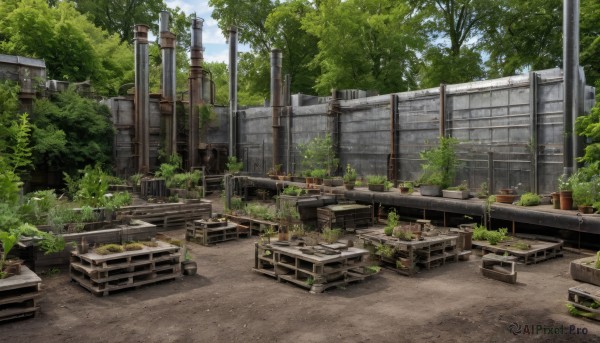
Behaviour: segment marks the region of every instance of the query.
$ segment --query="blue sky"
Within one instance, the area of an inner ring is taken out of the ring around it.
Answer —
[[[216,21],[211,17],[212,9],[208,4],[208,0],[165,0],[165,3],[171,8],[179,7],[181,9],[187,14],[196,13],[196,16],[204,19],[203,32],[203,44],[205,48],[204,56],[204,60],[208,62],[223,62],[228,63],[228,47],[226,40],[218,26]],[[247,52],[248,48],[240,44],[238,50]]]

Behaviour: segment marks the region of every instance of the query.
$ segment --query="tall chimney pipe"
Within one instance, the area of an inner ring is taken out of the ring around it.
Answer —
[[[563,0],[563,73],[564,77],[563,90],[563,120],[564,124],[563,145],[563,173],[570,176],[574,171],[576,165],[575,160],[576,156],[575,152],[576,148],[574,143],[576,134],[573,123],[578,114],[579,106],[579,90],[578,83],[579,61],[579,0]]]
[[[169,31],[169,23],[170,13],[167,11],[160,11],[160,43],[162,54],[162,77],[161,82],[163,99],[161,102],[161,113],[165,116],[164,120],[165,130],[165,136],[164,140],[166,153],[170,156],[176,153],[176,108],[175,104],[176,98],[176,61],[175,56],[176,36]]]
[[[236,156],[236,146],[237,142],[235,140],[236,135],[235,133],[237,129],[236,126],[237,100],[237,27],[232,26],[229,31],[229,103],[229,156]]]
[[[278,49],[272,49],[270,61],[271,63],[271,85],[270,89],[271,95],[272,117],[272,140],[273,146],[272,150],[273,156],[273,168],[275,171],[276,166],[280,164],[280,153],[279,138],[280,120],[282,81],[282,52]]]
[[[200,128],[199,107],[203,102],[202,85],[203,87],[203,75],[202,64],[203,60],[202,45],[202,31],[203,19],[199,18],[192,19],[191,34],[191,60],[189,82],[189,124],[188,147],[188,166],[190,170],[199,167],[198,158],[198,151],[200,144]]]
[[[135,101],[136,137],[137,148],[136,151],[138,158],[138,172],[144,174],[149,173],[149,73],[148,32],[149,28],[147,25],[139,24],[134,26],[134,44],[135,66]]]

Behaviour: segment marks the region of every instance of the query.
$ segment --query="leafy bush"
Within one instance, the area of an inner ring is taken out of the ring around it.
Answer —
[[[352,168],[350,164],[347,164],[345,173],[343,177],[345,183],[350,183],[348,182],[356,181],[357,175],[356,170],[353,168]]]
[[[520,199],[517,203],[517,205],[522,206],[532,206],[539,205],[541,200],[541,198],[538,194],[528,192],[521,195]]]
[[[388,213],[387,222],[387,224],[384,230],[385,235],[390,236],[391,236],[395,227],[398,226],[399,222],[399,216],[396,212],[394,208],[393,210]]]
[[[368,184],[373,185],[384,185],[387,180],[387,178],[386,176],[378,175],[369,175],[368,174],[367,179]]]
[[[243,165],[244,165],[242,161],[238,161],[236,156],[229,156],[226,165],[227,170],[231,173],[237,173],[243,170]]]
[[[384,257],[388,258],[392,258],[393,257],[395,253],[395,249],[394,247],[389,245],[382,244],[377,247],[377,254]]]
[[[439,137],[439,142],[437,147],[420,152],[420,158],[426,161],[422,166],[423,173],[420,179],[420,183],[425,184],[440,185],[443,189],[453,183],[459,163],[455,149],[459,141],[454,138]]]
[[[315,178],[324,178],[326,175],[327,177],[327,170],[325,169],[315,169],[311,171],[311,176]]]
[[[414,237],[412,230],[408,228],[398,227],[393,230],[393,236],[401,240],[408,241],[412,240]]]
[[[486,240],[486,237],[487,229],[485,226],[477,224],[478,225],[475,225],[472,236],[473,240],[480,240],[478,241]]]
[[[270,221],[274,220],[276,217],[276,212],[273,208],[263,205],[256,203],[248,203],[245,210],[248,215],[255,218]]]
[[[321,178],[326,175],[331,175],[338,168],[339,160],[335,155],[335,151],[333,148],[332,136],[328,133],[323,137],[316,136],[310,141],[305,144],[299,144],[298,146],[299,154],[302,158],[301,164],[304,170],[310,170],[321,169],[325,171],[324,176],[315,176],[313,173],[312,177],[316,177]]]
[[[293,196],[299,196],[306,193],[306,190],[300,187],[295,186],[291,185],[283,189],[283,194]]]
[[[124,245],[123,247],[125,251],[132,251],[141,250],[144,248],[144,244],[135,242],[133,243],[129,243]]]
[[[327,228],[324,228],[321,235],[322,237],[326,242],[331,244],[337,242],[337,241],[343,234],[342,230],[338,228],[331,228],[325,227]]]

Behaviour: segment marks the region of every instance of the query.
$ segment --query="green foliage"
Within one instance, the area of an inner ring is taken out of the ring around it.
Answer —
[[[123,245],[123,249],[126,251],[132,251],[141,250],[145,247],[144,246],[142,243],[134,242],[131,243],[130,243]]]
[[[567,302],[566,306],[570,315],[577,317],[579,317],[592,318],[592,319],[597,317],[597,313],[584,311],[579,309],[573,305]]]
[[[585,206],[600,205],[600,161],[597,161],[579,169],[578,171],[569,177],[568,181],[573,192],[573,199],[576,204],[580,206]]]
[[[100,255],[106,255],[123,252],[125,250],[123,246],[116,244],[105,244],[95,249],[94,252]]]
[[[84,98],[77,94],[72,88],[67,91],[61,93],[50,99],[40,99],[35,101],[33,115],[32,146],[32,155],[35,166],[47,166],[53,168],[58,168],[70,175],[87,165],[106,164],[112,161],[112,148],[114,133],[111,121],[111,115],[108,107],[90,99]]]
[[[143,178],[144,174],[138,173],[130,176],[129,179],[131,183],[134,187],[140,187],[141,183],[141,179]]]
[[[391,236],[393,232],[395,227],[399,225],[399,215],[397,214],[395,208],[388,213],[387,219],[387,223],[384,229],[384,234],[388,236]]]
[[[366,177],[367,179],[368,184],[373,185],[381,185],[386,183],[387,182],[387,178],[386,176],[378,175],[369,175]]]
[[[95,167],[87,166],[83,169],[81,178],[79,179],[78,186],[78,190],[74,199],[81,201],[85,204],[94,207],[101,207],[105,202],[105,194],[107,193],[109,185],[108,182],[108,174],[102,170],[102,169],[98,163]]]
[[[598,269],[600,269],[600,252],[599,250],[596,254],[595,268]]]
[[[236,156],[230,156],[228,157],[228,161],[226,164],[227,170],[231,173],[238,173],[243,170],[244,165],[243,161],[238,161]]]
[[[350,183],[348,182],[356,181],[357,175],[357,173],[355,169],[351,167],[351,166],[348,162],[343,178],[345,183]]]
[[[523,241],[519,241],[513,244],[512,245],[512,246],[520,250],[528,250],[532,247],[529,244]]]
[[[11,233],[4,231],[0,231],[0,242],[2,245],[2,255],[0,255],[0,273],[4,269],[7,257],[10,252],[19,239],[19,233]],[[3,277],[6,274],[2,274]]]
[[[324,137],[317,136],[307,143],[298,145],[298,150],[302,160],[301,164],[304,170],[313,170],[313,173],[317,170],[324,170],[326,175],[332,175],[337,170],[339,163],[339,159],[336,157],[331,136],[328,132]],[[312,176],[315,177],[320,177],[313,174]]]
[[[203,104],[198,106],[198,111],[200,120],[199,121],[200,128],[206,128],[212,123],[216,120],[217,116],[213,106],[210,104]]]
[[[30,166],[32,162],[31,157],[31,149],[29,146],[30,141],[29,140],[31,129],[27,113],[23,113],[19,117],[17,121],[13,122],[10,131],[12,131],[14,136],[14,142],[8,147],[11,152],[9,156],[9,163],[12,168],[12,172],[15,173]]]
[[[559,176],[558,181],[559,190],[564,191],[571,191],[572,189],[572,179],[566,175],[564,174],[563,174]]]
[[[311,176],[315,178],[321,178],[321,179],[327,176],[327,170],[325,169],[315,169],[311,171]]]
[[[507,228],[501,228],[497,231],[490,230],[486,230],[485,234],[485,238],[491,245],[495,245],[505,239],[507,234],[508,230]]]
[[[299,187],[291,185],[283,189],[283,194],[286,195],[295,196],[299,196],[306,193],[306,190],[300,187]]]
[[[425,63],[421,65],[420,74],[422,82],[421,87],[426,88],[437,87],[441,84],[453,84],[483,79],[486,76],[482,66],[482,59],[479,52],[467,47],[461,47],[458,54],[453,54],[452,49],[435,46],[429,48],[424,55]]]
[[[199,170],[195,170],[192,172],[178,173],[174,174],[169,178],[168,178],[166,182],[168,187],[188,189],[186,190],[192,190],[201,185],[202,176],[202,172]]]
[[[382,244],[378,246],[376,251],[378,255],[388,258],[392,258],[393,257],[395,253],[395,249],[393,246],[389,245]]]
[[[538,194],[528,192],[521,195],[520,199],[517,203],[517,205],[522,206],[535,206],[540,204],[541,198]]]
[[[419,181],[423,184],[439,185],[444,189],[454,182],[455,176],[460,163],[456,155],[456,146],[459,142],[455,138],[449,137],[440,137],[439,140],[438,146],[421,152],[420,157],[426,162],[422,165],[423,173]]]
[[[321,235],[324,240],[328,243],[331,244],[337,242],[337,240],[343,236],[343,233],[341,229],[337,228],[333,228],[325,227],[322,231]]]
[[[257,203],[250,203],[246,205],[245,210],[246,214],[250,216],[258,219],[262,219],[268,221],[273,221],[276,217],[276,212],[273,208]]]
[[[387,224],[384,228],[384,234],[387,236],[392,236],[394,228],[395,227],[387,226]]]
[[[408,241],[413,240],[414,236],[411,229],[409,228],[405,228],[399,227],[393,230],[393,236],[401,240]]]
[[[477,240],[481,241],[482,240],[486,240],[486,237],[487,229],[485,226],[477,224],[474,228],[472,238],[473,240]]]

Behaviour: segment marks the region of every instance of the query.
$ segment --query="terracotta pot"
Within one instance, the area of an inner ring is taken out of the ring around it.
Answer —
[[[580,213],[585,214],[593,214],[594,212],[594,210],[592,206],[578,206],[578,209]]]
[[[560,194],[557,192],[553,192],[552,194],[551,192],[553,208],[556,209],[560,209]]]
[[[496,196],[496,202],[502,203],[506,203],[511,204],[514,202],[516,196],[511,194],[499,194],[497,195]]]
[[[572,191],[560,191],[560,209],[563,210],[571,210],[573,207]]]
[[[355,186],[355,181],[349,181],[351,182],[344,183],[345,188],[348,190],[353,190]]]
[[[501,195],[505,195],[514,194],[514,190],[510,188],[506,189],[500,189],[500,193]]]
[[[399,187],[400,193],[403,194],[409,194],[410,188],[408,187]]]

